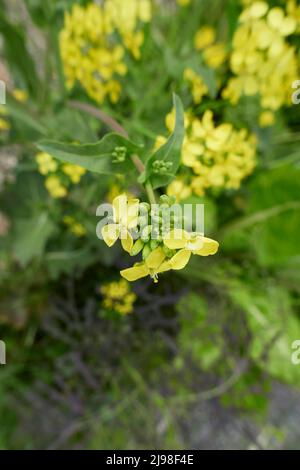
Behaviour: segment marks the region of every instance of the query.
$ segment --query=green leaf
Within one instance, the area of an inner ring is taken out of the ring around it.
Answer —
[[[13,98],[10,95],[7,100],[7,104],[6,104],[8,112],[10,116],[18,121],[26,128],[28,127],[39,133],[43,135],[47,135],[47,129],[40,119],[34,117],[33,112],[29,109],[27,105],[18,102]]]
[[[92,172],[103,174],[108,174],[125,173],[134,167],[130,157],[132,155],[141,152],[141,146],[132,142],[124,137],[116,133],[105,134],[102,140],[92,144],[70,144],[44,140],[37,143],[37,146],[40,150],[48,153],[59,160],[80,166]],[[124,147],[126,150],[125,160],[121,162],[114,162],[113,153],[117,147]]]
[[[267,172],[263,172],[256,177],[250,185],[251,197],[249,207],[249,217],[259,222],[252,227],[250,240],[261,264],[265,266],[276,266],[289,261],[295,257],[300,257],[299,233],[300,229],[300,197],[299,186],[300,170],[291,165],[287,165]]]
[[[7,60],[14,73],[14,77],[19,79],[26,84],[27,89],[32,96],[36,96],[40,88],[38,87],[39,80],[35,68],[35,64],[26,47],[26,36],[22,27],[18,25],[11,24],[7,19],[4,12],[5,9],[1,8],[0,11],[0,33],[4,39],[4,52]]]
[[[167,185],[174,179],[180,164],[182,146],[185,132],[184,123],[184,111],[182,103],[179,97],[174,94],[173,99],[176,116],[175,121],[175,125],[173,133],[171,134],[166,143],[162,146],[152,155],[148,159],[146,163],[146,180],[150,181],[154,189]],[[155,168],[156,162],[161,162],[167,166],[165,172],[158,172]]]
[[[14,253],[16,257],[21,264],[23,266],[27,265],[33,258],[40,257],[44,250],[45,244],[56,228],[46,212],[42,212],[38,216],[28,220],[22,220],[18,221],[16,229],[16,236],[14,244]]]

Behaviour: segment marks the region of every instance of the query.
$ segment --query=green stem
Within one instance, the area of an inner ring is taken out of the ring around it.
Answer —
[[[156,204],[156,199],[154,191],[152,186],[150,182],[147,182],[145,185],[145,187],[150,204]]]

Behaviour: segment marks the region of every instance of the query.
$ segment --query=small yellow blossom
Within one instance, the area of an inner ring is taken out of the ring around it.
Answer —
[[[216,38],[216,32],[214,28],[210,26],[204,26],[198,30],[195,36],[194,41],[195,47],[197,50],[201,50],[206,48],[206,47],[211,45],[215,42]]]
[[[63,220],[64,223],[69,227],[71,232],[76,236],[78,237],[82,237],[86,235],[87,232],[85,227],[80,223],[75,220],[72,216],[65,216]]]
[[[207,95],[209,91],[201,76],[195,73],[192,69],[188,68],[184,70],[184,80],[190,83],[190,87],[191,85],[193,98],[195,104],[200,104],[204,95]]]
[[[27,101],[28,99],[28,95],[27,91],[19,89],[14,89],[12,92],[12,94],[16,100],[23,103]]]
[[[45,184],[46,188],[50,194],[53,198],[62,198],[66,196],[67,194],[67,190],[62,184],[60,180],[57,176],[53,175],[51,175],[46,179]]]
[[[81,178],[86,172],[86,171],[83,167],[76,165],[67,163],[63,165],[62,169],[65,174],[69,176],[70,179],[73,184],[77,184],[80,182]]]
[[[269,111],[266,110],[261,113],[259,117],[259,125],[262,127],[266,127],[271,126],[274,124],[275,120],[275,116],[273,112]]]
[[[8,131],[11,127],[9,122],[4,119],[0,118],[0,131]]]
[[[45,152],[41,152],[37,154],[35,158],[38,164],[39,170],[39,171],[42,175],[46,175],[46,174],[55,172],[57,170],[58,166],[57,162],[54,159],[51,155]]]
[[[122,315],[126,315],[132,313],[133,309],[134,302],[136,301],[136,295],[131,290],[130,285],[124,278],[119,281],[115,281],[102,286],[101,285],[100,292],[103,296],[103,305],[105,308],[113,310],[118,313]]]
[[[175,196],[177,201],[183,200],[186,199],[192,195],[192,188],[187,184],[185,184],[183,180],[179,177],[179,178],[174,179],[169,185],[167,189],[167,194],[170,196]]]
[[[177,0],[178,5],[182,7],[188,6],[191,2],[191,0]]]
[[[225,44],[221,43],[217,43],[206,48],[203,52],[203,56],[204,60],[208,66],[214,69],[218,68],[224,63],[226,59],[228,54],[227,53]]]

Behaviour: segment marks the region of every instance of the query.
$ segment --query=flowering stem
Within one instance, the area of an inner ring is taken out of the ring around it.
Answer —
[[[74,100],[68,102],[69,106],[75,109],[78,109],[89,114],[94,117],[100,120],[114,131],[120,134],[126,138],[129,138],[127,131],[113,118],[97,108],[91,105]],[[145,170],[144,164],[138,155],[134,154],[131,157],[133,163],[139,173],[142,174]],[[156,204],[156,199],[154,191],[150,182],[145,183],[145,188],[150,204]]]

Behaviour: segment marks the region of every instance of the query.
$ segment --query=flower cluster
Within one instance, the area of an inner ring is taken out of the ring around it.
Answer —
[[[75,4],[71,11],[65,14],[64,28],[60,34],[60,48],[68,87],[72,88],[77,80],[84,87],[91,98],[101,104],[107,95],[113,103],[117,101],[121,91],[120,77],[124,76],[128,71],[124,60],[125,48],[129,50],[136,59],[140,58],[140,48],[144,40],[143,31],[139,29],[139,23],[151,21],[151,0],[106,0],[102,6],[90,2],[85,8]]]
[[[182,150],[182,164],[192,171],[186,172],[184,177],[180,176],[171,183],[168,188],[168,195],[173,195],[180,199],[185,199],[193,193],[202,197],[208,189],[215,188],[237,189],[245,177],[252,173],[256,163],[256,137],[247,133],[246,129],[235,130],[230,123],[223,123],[215,126],[212,111],[207,110],[201,120],[196,117],[186,114],[185,121],[186,133]],[[167,116],[166,123],[168,128],[171,133],[174,123],[174,116],[172,112]],[[165,140],[160,136],[156,144],[162,144]]]
[[[113,210],[112,220],[102,228],[102,237],[106,244],[111,248],[120,237],[123,249],[132,256],[137,256],[140,252],[142,256],[142,261],[135,264],[131,267],[121,271],[121,276],[128,281],[134,281],[149,275],[157,283],[159,274],[167,271],[183,269],[188,263],[192,255],[206,256],[216,254],[219,244],[215,241],[205,237],[201,233],[189,232],[183,229],[183,216],[172,212],[174,199],[165,195],[161,196],[159,204],[152,206],[146,203],[142,203],[137,199],[128,199],[127,195],[123,194],[114,199],[112,206]]]
[[[136,301],[136,297],[135,293],[131,291],[130,285],[124,278],[119,281],[115,281],[107,284],[100,287],[100,292],[103,296],[103,306],[108,309],[110,309],[122,315],[126,315],[132,313],[133,309],[134,302]]]
[[[287,38],[298,30],[299,22],[296,15],[300,15],[294,2],[289,2],[287,11],[279,7],[270,7],[265,1],[254,1],[245,7],[239,18],[239,25],[233,37],[233,48],[230,60],[230,68],[234,76],[230,79],[222,94],[225,99],[229,99],[232,104],[236,104],[242,95],[249,96],[259,95],[262,108],[266,110],[277,111],[282,105],[291,104],[291,85],[298,77],[298,62],[295,48],[288,42]],[[271,122],[270,116],[263,116],[262,120],[266,126],[269,118]]]
[[[62,198],[66,196],[68,192],[68,186],[71,184],[78,184],[83,176],[86,172],[86,170],[80,166],[67,163],[60,164],[49,154],[45,152],[40,152],[35,156],[39,172],[43,175],[47,175],[45,182],[45,187],[53,198]]]

